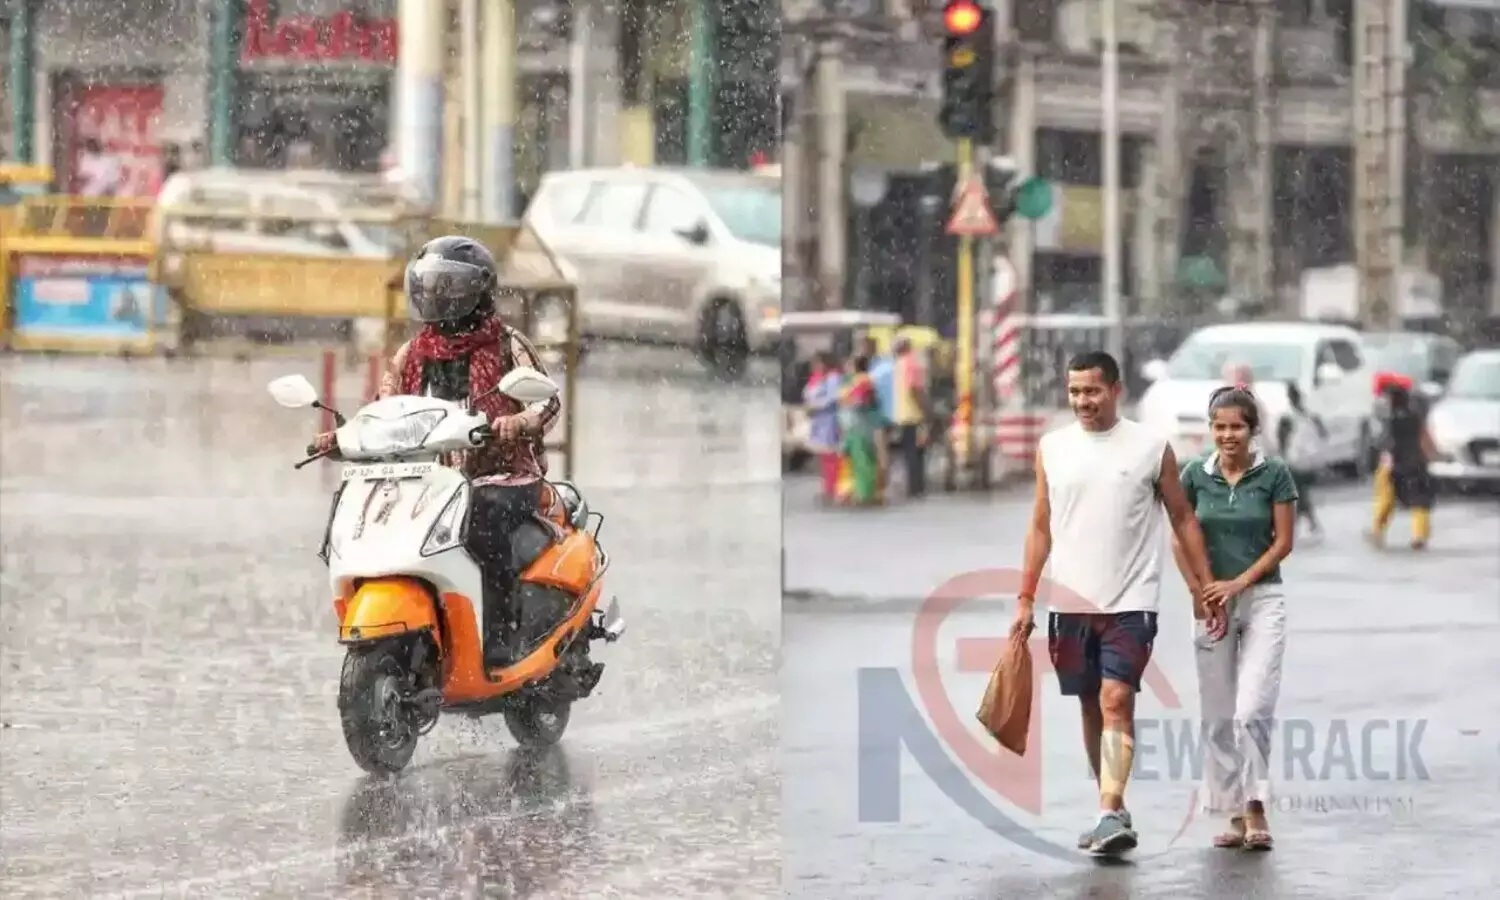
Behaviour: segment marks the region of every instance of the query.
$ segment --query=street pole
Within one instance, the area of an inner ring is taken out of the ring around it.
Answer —
[[[1103,311],[1108,329],[1107,350],[1120,364],[1124,364],[1124,325],[1121,294],[1122,280],[1120,129],[1119,114],[1118,0],[1104,0],[1102,14],[1103,19],[1102,100],[1103,124]]]
[[[845,232],[847,217],[844,195],[846,132],[846,115],[839,44],[833,39],[825,39],[820,43],[816,74],[818,101],[817,112],[819,124],[818,149],[819,284],[821,304],[826,310],[844,307]]]
[[[36,21],[40,0],[15,0],[12,5],[14,9],[10,37],[10,91],[12,98],[12,154],[17,161],[27,164],[35,162],[35,123]]]
[[[234,136],[234,99],[237,70],[234,35],[237,28],[241,3],[236,0],[219,0],[212,7],[212,25],[210,55],[210,161],[212,166],[229,166],[233,164]],[[35,93],[13,73],[12,83],[18,85],[16,96],[17,102]],[[29,0],[20,4],[23,9],[30,4]]]
[[[444,29],[444,5],[426,0],[399,0],[399,45],[397,75],[398,130],[398,155],[400,168],[429,207],[438,203],[443,142],[442,138]]]
[[[514,215],[514,150],[516,42],[514,0],[486,0],[483,23],[482,102],[483,133],[486,141],[483,174],[483,217],[488,224],[507,223]]]
[[[480,31],[479,0],[461,0],[461,24],[463,117],[462,122],[463,146],[463,173],[462,214],[466,222],[477,222],[481,214],[480,188],[482,179],[482,114],[479,47]]]
[[[965,234],[958,237],[956,292],[957,296],[955,372],[955,383],[960,421],[965,425],[961,432],[963,436],[956,449],[957,462],[960,467],[966,466],[973,457],[974,435],[976,431],[976,420],[973,402],[975,301],[974,256],[974,238]],[[956,143],[956,184],[961,195],[973,176],[974,160],[974,146],[971,138],[959,138]]]
[[[592,21],[590,4],[582,0],[573,4],[572,32],[569,47],[568,135],[569,167],[576,170],[587,166],[589,156],[588,149],[590,138],[587,113],[590,71],[587,62],[592,39]]]
[[[697,169],[710,166],[712,151],[711,142],[716,60],[714,50],[715,33],[714,12],[711,5],[715,0],[692,0],[689,70],[689,95],[687,153],[689,165]]]

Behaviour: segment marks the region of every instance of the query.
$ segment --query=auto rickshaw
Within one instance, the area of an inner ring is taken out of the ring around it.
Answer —
[[[852,354],[862,339],[882,329],[889,335],[901,326],[901,318],[895,313],[855,310],[826,310],[783,313],[780,323],[780,353],[783,417],[783,466],[785,471],[797,471],[805,464],[810,455],[807,449],[809,422],[803,403],[803,390],[810,376],[813,359],[818,353],[829,352],[841,360]]]

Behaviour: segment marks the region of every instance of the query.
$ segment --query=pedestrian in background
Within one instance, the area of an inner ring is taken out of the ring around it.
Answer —
[[[1293,550],[1298,492],[1289,467],[1253,444],[1261,426],[1261,406],[1253,395],[1238,387],[1223,387],[1210,396],[1209,415],[1214,451],[1183,464],[1180,481],[1202,530],[1212,581],[1203,582],[1180,542],[1174,542],[1174,557],[1202,615],[1196,627],[1195,646],[1205,743],[1205,808],[1212,814],[1229,813],[1229,829],[1212,840],[1215,848],[1270,850],[1273,844],[1266,811],[1270,798],[1270,749],[1286,641],[1286,608],[1279,565]]]
[[[1299,497],[1297,505],[1298,520],[1306,520],[1313,535],[1322,534],[1310,493],[1311,480],[1322,458],[1328,435],[1326,427],[1320,418],[1306,409],[1299,387],[1295,381],[1287,381],[1286,387],[1289,409],[1278,424],[1277,449],[1292,474]]]
[[[803,393],[803,401],[809,420],[808,450],[818,456],[824,499],[831,503],[837,501],[840,466],[840,436],[839,413],[840,391],[842,380],[836,361],[831,353],[821,352],[814,358],[810,377]]]
[[[1381,458],[1374,477],[1375,506],[1370,541],[1378,547],[1383,546],[1384,538],[1397,506],[1411,510],[1412,518],[1411,548],[1417,550],[1425,548],[1431,536],[1431,511],[1436,499],[1435,485],[1428,470],[1428,463],[1436,454],[1434,445],[1425,425],[1425,410],[1413,399],[1411,378],[1393,373],[1382,373],[1376,376],[1376,387],[1385,400],[1386,408]]]
[[[849,501],[859,505],[873,505],[879,502],[880,469],[877,444],[883,432],[881,415],[873,381],[869,375],[870,359],[864,356],[857,356],[850,360],[846,379],[841,390],[841,424],[843,456],[847,459],[850,476]]]
[[[1253,369],[1249,364],[1234,362],[1225,365],[1223,373],[1225,383],[1230,386],[1239,388],[1249,393],[1254,397],[1255,379]],[[1255,398],[1260,422],[1269,424],[1272,420],[1268,409],[1259,398]]]
[[[885,497],[889,482],[895,415],[895,361],[891,354],[880,352],[879,343],[871,336],[867,335],[862,339],[859,354],[869,361],[869,375],[875,391],[880,419],[880,428],[876,438],[878,489],[881,500]]]
[[[895,357],[894,398],[892,419],[897,432],[897,443],[904,466],[908,497],[919,497],[925,495],[925,442],[924,425],[927,407],[926,375],[923,363],[908,339],[903,337],[895,342]]]

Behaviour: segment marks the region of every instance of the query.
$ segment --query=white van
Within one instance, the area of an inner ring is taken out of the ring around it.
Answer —
[[[166,181],[158,195],[153,237],[159,242],[165,239],[170,246],[205,248],[220,252],[271,253],[317,256],[350,256],[360,258],[390,258],[407,252],[396,227],[396,217],[409,209],[403,195],[376,176],[315,172],[220,169],[176,173]],[[198,214],[212,209],[212,215]]]
[[[1178,458],[1184,460],[1211,448],[1207,411],[1210,393],[1224,384],[1224,369],[1231,364],[1248,365],[1253,375],[1252,389],[1270,420],[1263,424],[1262,444],[1274,453],[1275,423],[1288,412],[1287,383],[1296,382],[1308,411],[1321,418],[1329,432],[1317,467],[1338,467],[1356,474],[1366,471],[1373,458],[1376,435],[1373,372],[1359,333],[1345,326],[1303,322],[1234,323],[1207,327],[1192,333],[1167,361],[1153,360],[1142,367],[1142,375],[1151,383],[1137,407],[1140,420],[1167,435]]]

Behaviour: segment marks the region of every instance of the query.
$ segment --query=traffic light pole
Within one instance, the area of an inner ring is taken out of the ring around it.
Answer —
[[[974,238],[968,235],[960,235],[957,251],[957,279],[956,283],[957,315],[955,366],[955,383],[958,409],[964,426],[956,455],[959,468],[967,467],[974,458],[975,435],[977,424],[973,401],[975,324]],[[962,191],[973,176],[974,146],[972,138],[958,138],[956,142],[956,157],[957,183]]]

